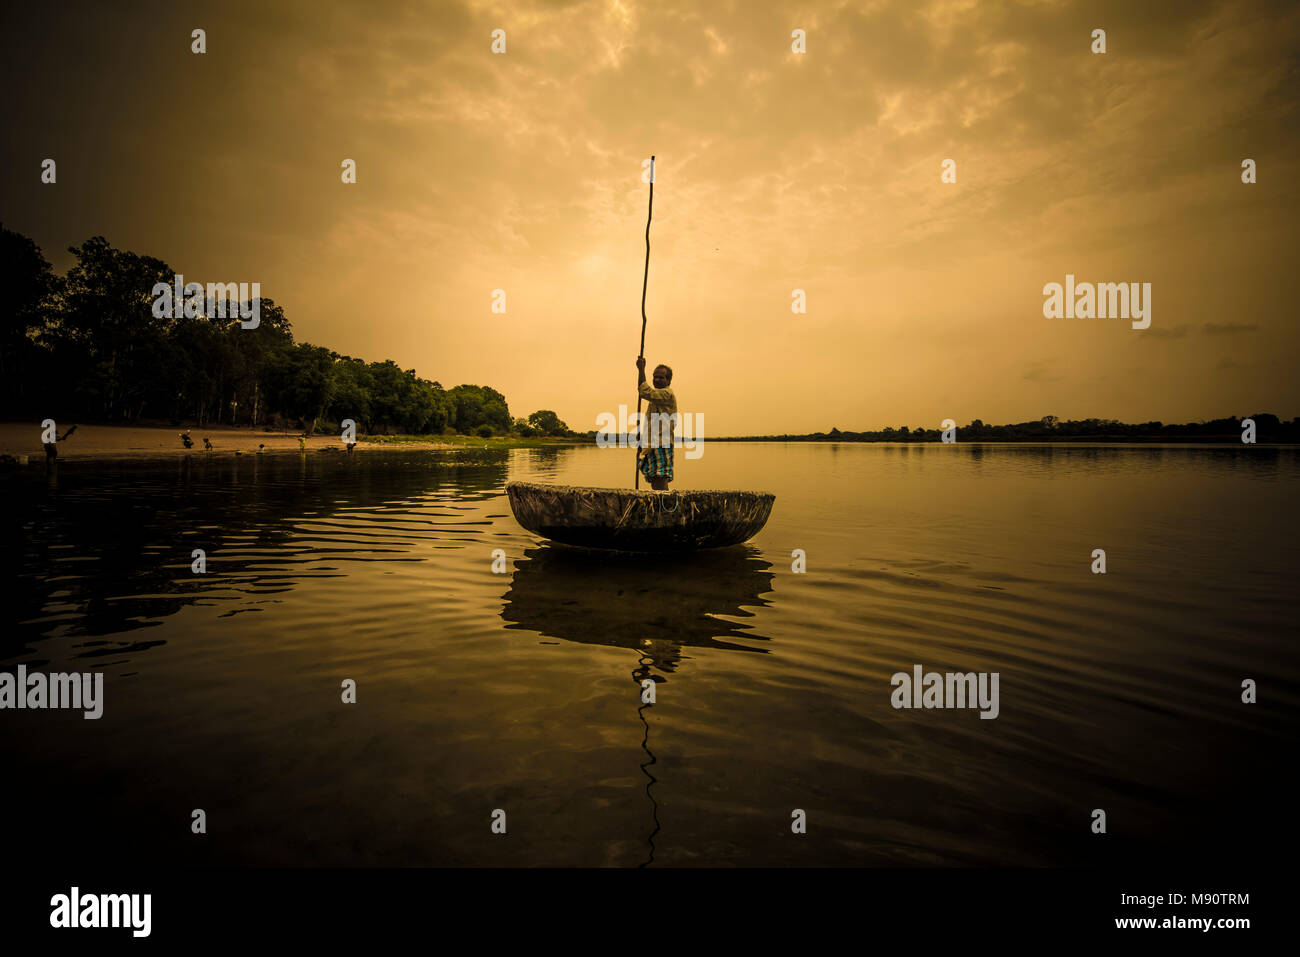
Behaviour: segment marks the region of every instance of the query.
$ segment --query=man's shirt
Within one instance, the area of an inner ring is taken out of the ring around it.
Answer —
[[[640,382],[639,387],[639,395],[648,400],[647,410],[648,436],[647,447],[670,447],[674,444],[677,414],[677,404],[675,396],[671,388],[656,389],[647,382]],[[653,418],[655,413],[668,417],[661,420]]]

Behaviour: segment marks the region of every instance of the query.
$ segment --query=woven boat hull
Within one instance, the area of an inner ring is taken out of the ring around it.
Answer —
[[[549,485],[511,481],[505,488],[516,520],[526,529],[552,541],[580,547],[647,552],[670,552],[722,547],[743,543],[761,530],[768,519],[775,498],[771,493],[703,490],[664,492]]]

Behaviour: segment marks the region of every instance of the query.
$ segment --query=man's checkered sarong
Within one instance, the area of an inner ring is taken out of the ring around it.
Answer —
[[[672,481],[674,476],[673,465],[673,448],[669,446],[664,448],[648,448],[643,450],[639,468],[647,480],[661,477]]]

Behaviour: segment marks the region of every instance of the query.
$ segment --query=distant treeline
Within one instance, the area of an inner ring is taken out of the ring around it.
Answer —
[[[332,432],[343,419],[354,419],[359,432],[572,435],[555,413],[544,409],[514,420],[502,393],[486,386],[460,385],[448,390],[390,361],[368,362],[307,343],[295,343],[289,319],[273,300],[261,297],[256,328],[242,328],[238,314],[225,318],[155,316],[153,287],[174,284],[176,270],[159,259],[118,250],[98,235],[69,250],[77,259],[65,276],[58,276],[31,238],[0,227],[0,268],[4,293],[0,300],[0,392],[5,418],[51,417],[59,421],[134,422],[147,419],[191,423],[199,427],[222,424]]]
[[[1084,440],[1115,442],[1134,441],[1240,442],[1244,431],[1243,418],[1253,419],[1256,442],[1292,443],[1300,441],[1300,419],[1285,421],[1270,413],[1256,413],[1246,417],[1230,417],[1196,423],[1170,424],[1154,421],[1138,424],[1129,424],[1110,419],[1060,420],[1055,416],[1045,416],[1040,420],[1004,425],[987,425],[978,419],[955,429],[955,438],[960,441],[1061,441]],[[852,442],[941,442],[944,430],[902,427],[873,431],[843,431],[833,427],[830,432],[713,438],[709,441],[829,441]]]

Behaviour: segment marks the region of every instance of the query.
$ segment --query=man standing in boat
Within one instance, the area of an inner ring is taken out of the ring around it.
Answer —
[[[647,384],[644,372],[646,361],[643,355],[636,358],[638,373],[638,389],[640,396],[648,401],[646,415],[650,423],[647,447],[638,452],[639,469],[654,490],[667,491],[668,485],[673,479],[673,449],[677,416],[677,402],[671,389],[672,369],[665,365],[657,365],[653,371],[653,387]],[[641,434],[645,435],[647,429],[641,428]]]

